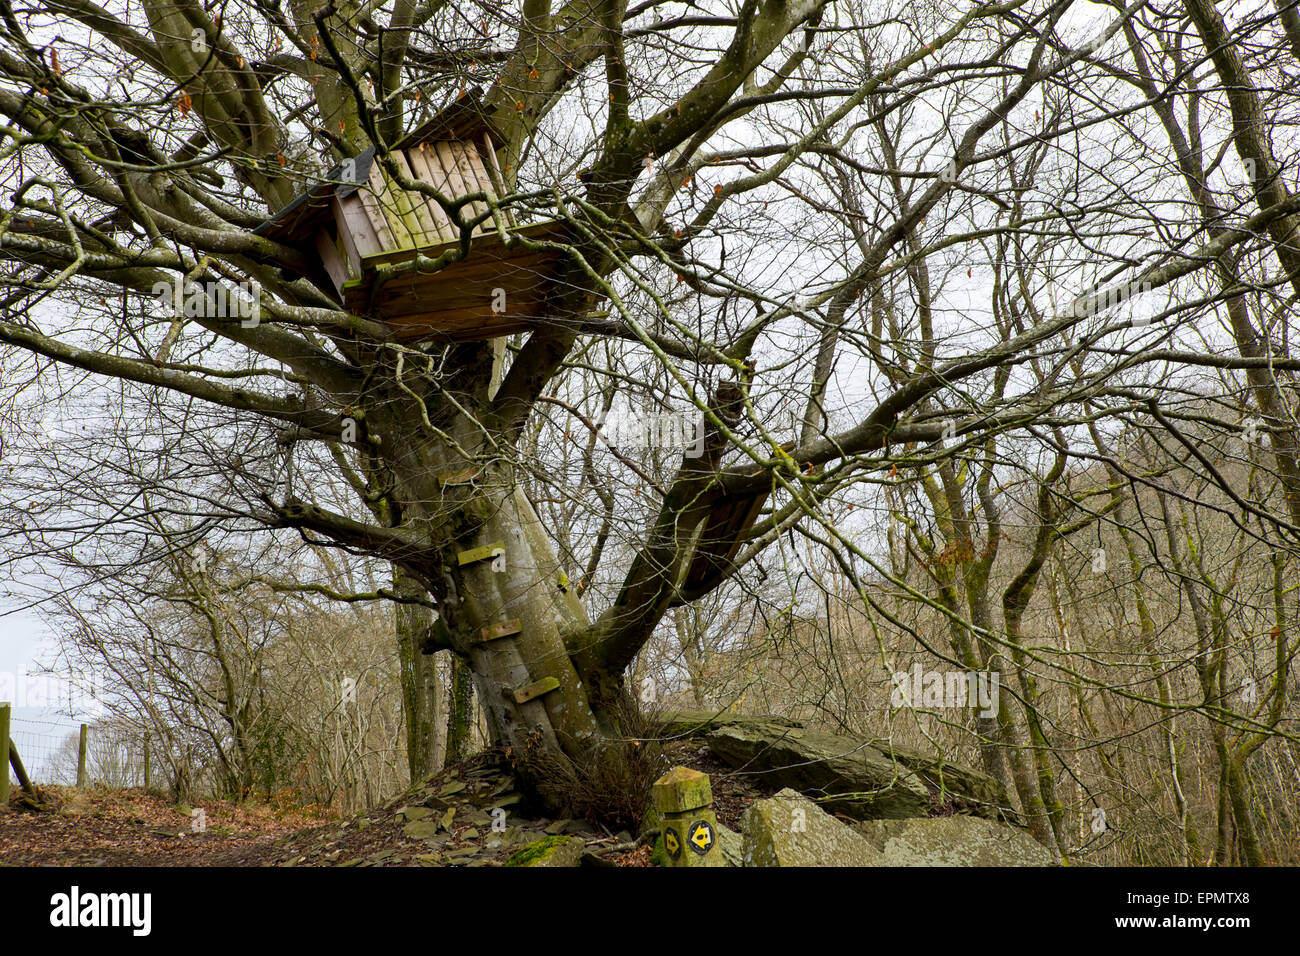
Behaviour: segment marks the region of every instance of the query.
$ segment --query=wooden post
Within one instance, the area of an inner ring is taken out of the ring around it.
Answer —
[[[10,796],[10,772],[9,768],[11,711],[11,705],[7,703],[0,703],[0,811],[7,810]]]
[[[671,770],[654,783],[652,790],[653,803],[662,818],[664,848],[669,859],[669,865],[675,867],[720,867],[728,865],[718,847],[718,834],[716,817],[711,807],[711,785],[708,775],[679,765]]]
[[[80,726],[80,734],[78,760],[77,785],[78,789],[84,789],[86,781],[86,761],[88,728],[87,724],[83,723]]]
[[[9,755],[9,761],[20,784],[24,791],[33,797],[39,797],[36,789],[25,769],[16,746],[10,740]]]

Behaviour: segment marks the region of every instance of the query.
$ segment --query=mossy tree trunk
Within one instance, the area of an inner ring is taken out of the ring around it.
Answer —
[[[473,678],[467,662],[458,656],[452,654],[450,668],[450,690],[447,710],[445,763],[449,765],[457,762],[469,755],[473,730]]]

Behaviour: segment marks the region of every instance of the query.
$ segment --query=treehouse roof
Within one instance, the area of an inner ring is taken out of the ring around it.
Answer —
[[[337,165],[327,172],[323,180],[296,198],[253,230],[254,234],[288,244],[298,242],[311,237],[324,223],[332,220],[331,199],[336,196],[341,198],[351,194],[368,182],[376,151],[371,147],[352,158],[356,174],[355,181],[347,181],[342,177],[346,162]]]

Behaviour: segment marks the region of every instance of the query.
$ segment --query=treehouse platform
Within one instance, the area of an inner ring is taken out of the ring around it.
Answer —
[[[461,244],[461,233],[437,200],[390,180],[372,148],[337,165],[326,177],[256,229],[255,233],[297,248],[320,262],[307,278],[351,312],[383,320],[402,342],[481,340],[528,330],[540,320],[559,252],[504,245],[496,223],[490,217],[472,229],[468,256],[433,272],[391,271],[421,255],[432,260]],[[403,175],[457,199],[477,192],[497,199],[506,192],[495,155],[501,138],[482,113],[477,96],[468,95],[403,138],[390,152]],[[563,238],[564,226],[553,222],[520,226],[503,210],[505,234],[534,240]],[[461,208],[462,221],[487,212],[486,203],[473,201]]]

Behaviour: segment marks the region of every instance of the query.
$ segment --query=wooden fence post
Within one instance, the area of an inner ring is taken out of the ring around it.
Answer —
[[[11,705],[7,703],[0,703],[0,811],[7,810],[10,796],[10,743]]]
[[[86,782],[86,764],[88,725],[83,722],[80,726],[80,734],[78,758],[77,785],[78,789],[84,789]]]
[[[653,803],[661,816],[664,845],[671,867],[718,867],[727,865],[723,854],[718,850],[717,821],[711,806],[711,784],[708,775],[679,765],[661,777],[652,787]]]

